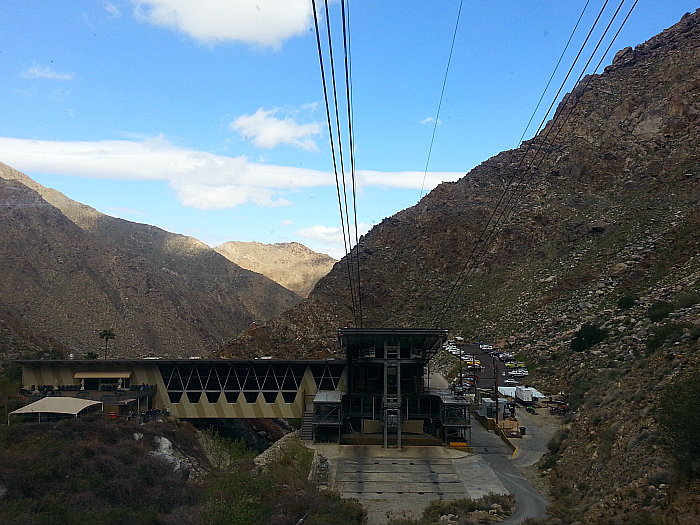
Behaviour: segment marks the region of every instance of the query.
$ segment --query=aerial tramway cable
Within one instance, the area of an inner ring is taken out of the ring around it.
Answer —
[[[419,199],[420,200],[423,196],[424,188],[433,146],[437,127],[439,123],[439,118],[449,71],[451,62],[462,10],[463,0],[460,0],[460,3],[456,20],[449,54],[447,64],[436,114],[433,124],[433,128],[427,157],[424,172]]]
[[[550,141],[547,140],[550,134],[555,128],[559,118],[555,120],[539,146],[538,150],[524,173],[531,172],[530,180],[523,185],[523,191],[525,190],[544,161],[572,114],[580,99],[580,96],[573,99],[573,103],[570,106],[568,112],[559,126],[557,131]],[[623,0],[618,7],[586,64],[579,75],[576,81],[577,86],[581,81],[589,65],[618,14],[624,3]],[[635,0],[617,31],[613,37],[593,70],[596,72],[601,65],[638,2],[638,0]],[[536,166],[533,165],[543,147],[549,143],[549,147],[540,158]],[[593,77],[592,74],[581,88],[580,93],[585,92]]]
[[[357,218],[357,197],[355,171],[354,138],[354,134],[352,126],[353,119],[352,104],[352,96],[350,42],[349,11],[346,7],[346,0],[341,0],[341,8],[343,35],[343,41],[345,72],[346,100],[347,104],[347,114],[349,151],[351,167],[352,196],[356,254],[355,260],[357,271],[357,284],[358,290],[357,294],[359,315],[359,321],[358,326],[361,330],[363,326],[363,312],[361,288],[361,275],[359,255],[360,251],[359,234]]]
[[[526,188],[533,176],[527,177],[527,172],[534,173],[533,164],[551,131],[555,128],[561,114],[557,114],[552,120],[552,124],[541,144],[527,168],[523,170],[515,189],[501,210],[488,235],[486,234],[519,171],[527,156],[532,146],[532,141],[528,145],[504,190],[499,200],[474,246],[445,300],[437,316],[436,322],[441,323],[445,316],[448,306],[452,302],[470,274],[478,267],[481,258],[485,255],[493,237],[502,228],[503,224],[509,217],[518,201],[516,196],[520,188]],[[540,132],[556,100],[600,18],[608,2],[606,0],[567,75],[554,98],[535,135]],[[597,51],[625,1],[622,0],[582,71],[577,82],[579,82]],[[595,68],[598,69],[638,1],[636,0]],[[570,115],[579,99],[576,99],[566,118],[560,127],[559,132]],[[541,158],[536,170],[540,166],[546,155]],[[588,85],[589,80],[583,89]]]
[[[352,246],[351,233],[352,228],[349,217],[349,209],[347,197],[347,187],[345,174],[344,149],[341,131],[340,116],[333,50],[328,1],[324,0],[324,8],[326,19],[329,62],[335,120],[332,116],[326,69],[324,63],[316,2],[312,0],[312,5],[318,52],[330,142],[331,147],[344,247],[346,255],[346,264],[351,302],[351,306],[356,326],[362,327],[361,290],[359,275],[359,259],[357,263],[357,278],[353,278],[353,270],[351,262]],[[350,148],[351,177],[353,194],[353,211],[355,227],[356,247],[356,260],[359,253],[359,248],[357,238],[357,220],[352,123],[349,45],[349,34],[346,21],[346,1],[342,1],[342,20],[343,28],[345,76],[346,86],[348,137]],[[340,174],[337,165],[340,164]]]

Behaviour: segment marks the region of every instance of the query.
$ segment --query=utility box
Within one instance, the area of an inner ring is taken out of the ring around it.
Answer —
[[[400,411],[397,409],[386,409],[386,417],[385,424],[386,428],[398,428],[400,423]]]

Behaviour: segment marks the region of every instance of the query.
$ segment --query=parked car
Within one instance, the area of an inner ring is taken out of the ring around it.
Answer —
[[[504,386],[515,386],[519,384],[520,383],[516,380],[511,378],[507,378],[509,379],[504,380]]]

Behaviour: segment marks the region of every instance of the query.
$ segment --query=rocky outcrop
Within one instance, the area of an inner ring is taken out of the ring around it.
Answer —
[[[287,243],[265,244],[254,242],[231,241],[215,247],[216,251],[241,267],[262,274],[281,285],[303,297],[307,297],[320,278],[326,275],[337,261],[328,255],[317,253],[298,243]]]

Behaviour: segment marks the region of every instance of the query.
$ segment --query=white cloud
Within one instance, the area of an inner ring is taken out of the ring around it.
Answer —
[[[121,13],[118,7],[113,4],[112,2],[107,1],[103,3],[104,10],[105,9],[113,18],[117,18],[121,16]]]
[[[285,219],[281,221],[281,225],[285,227],[287,227],[293,224],[293,220],[291,219]]]
[[[318,151],[318,147],[314,140],[308,137],[320,134],[320,125],[316,123],[300,124],[289,117],[282,120],[273,116],[279,109],[264,110],[260,108],[252,115],[244,115],[237,118],[229,125],[230,129],[241,133],[244,138],[252,138],[255,146],[261,148],[271,149],[282,143],[290,144],[302,149],[313,151]]]
[[[203,43],[216,44],[228,41],[238,41],[248,44],[275,48],[279,48],[283,41],[291,37],[303,34],[311,27],[312,15],[311,1],[305,0],[132,0],[136,18],[162,27],[176,29]]]
[[[28,79],[43,79],[63,81],[71,81],[75,79],[75,74],[71,72],[60,73],[50,68],[36,64],[20,73],[21,78]]]
[[[292,203],[281,195],[301,189],[334,186],[335,176],[330,172],[252,162],[246,156],[232,157],[173,146],[163,135],[139,140],[108,140],[89,142],[69,142],[21,139],[0,137],[0,160],[16,169],[26,172],[48,173],[97,179],[134,180],[163,180],[170,184],[183,205],[205,210],[234,207],[249,202],[259,206],[286,206]],[[427,192],[441,182],[457,180],[464,174],[460,172],[427,173],[423,184],[424,172],[396,172],[357,171],[356,178],[358,187],[371,186],[410,189],[423,189]]]
[[[427,191],[446,181],[456,181],[466,174],[462,172],[422,172],[416,171],[394,172],[382,172],[366,170],[360,170],[356,172],[356,178],[358,186],[380,186],[404,189],[423,189]]]
[[[330,227],[323,225],[316,225],[311,227],[301,228],[294,233],[303,238],[312,240],[318,243],[343,247],[343,233],[340,227]],[[366,223],[358,223],[358,237],[365,234],[371,229],[371,225]],[[354,245],[355,236],[354,227],[350,233],[351,240],[351,244]],[[346,231],[346,239],[349,233]]]
[[[177,180],[171,182],[171,186],[175,189],[182,204],[202,210],[220,209],[233,207],[250,202],[259,206],[270,207],[291,205],[291,202],[283,198],[273,199],[275,191],[254,186],[234,185],[215,186],[206,184],[193,184]]]
[[[420,121],[421,124],[427,124],[435,122],[435,119],[431,117],[428,117]],[[442,119],[438,119],[437,122],[438,126],[442,124]]]

